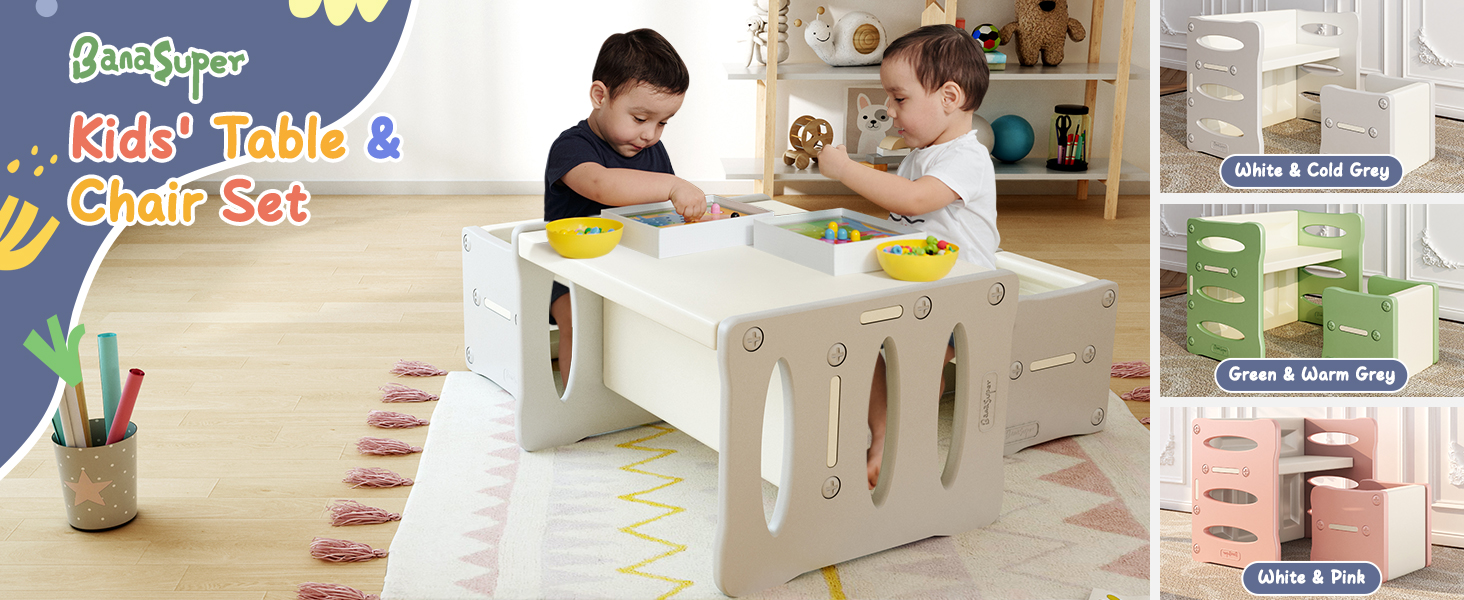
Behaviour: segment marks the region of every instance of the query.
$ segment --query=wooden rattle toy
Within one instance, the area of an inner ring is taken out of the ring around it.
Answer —
[[[795,120],[790,130],[789,139],[790,149],[784,152],[783,162],[787,165],[794,165],[798,169],[804,169],[817,162],[817,158],[823,148],[832,144],[832,127],[828,121],[805,115]]]

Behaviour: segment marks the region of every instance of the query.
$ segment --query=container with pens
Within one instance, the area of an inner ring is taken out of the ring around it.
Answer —
[[[1088,167],[1087,149],[1090,143],[1091,118],[1089,108],[1083,105],[1064,104],[1055,106],[1050,129],[1047,168],[1051,170],[1064,171],[1086,171]]]

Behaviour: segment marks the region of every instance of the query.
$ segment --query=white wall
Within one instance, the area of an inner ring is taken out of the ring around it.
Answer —
[[[340,163],[251,164],[205,178],[213,182],[235,173],[249,174],[266,187],[292,180],[304,181],[313,193],[416,193],[539,194],[549,144],[564,130],[589,114],[588,89],[595,56],[606,35],[641,27],[653,27],[671,41],[689,67],[692,83],[681,112],[670,122],[663,137],[679,175],[703,185],[708,192],[750,193],[752,182],[725,180],[720,159],[753,154],[756,83],[727,80],[724,63],[745,63],[747,56],[746,18],[754,12],[750,1],[634,0],[614,2],[567,0],[550,4],[454,1],[422,2],[397,70],[374,103],[346,128],[352,154]],[[1042,132],[1056,103],[1082,103],[1083,85],[1075,82],[1007,83],[996,85],[979,113],[989,118],[1018,113]],[[846,83],[801,82],[782,83],[778,131],[787,131],[787,115],[813,114],[841,123]],[[365,120],[382,111],[393,114],[404,141],[405,158],[397,164],[376,164],[364,158]],[[892,37],[918,27],[921,0],[841,0],[832,11],[836,17],[850,10],[865,10],[879,16]],[[1131,84],[1125,153],[1129,161],[1149,168],[1149,80]],[[969,29],[987,21],[999,25],[1015,19],[1011,2],[983,3],[967,0],[957,6]],[[1138,0],[1132,62],[1145,73],[1150,70],[1148,0]],[[1099,84],[1098,155],[1105,155],[1112,122],[1112,85]],[[1122,0],[1108,0],[1103,54],[1106,61],[1116,61]],[[791,62],[818,61],[802,38],[803,28],[790,28]],[[1000,189],[1004,193],[1071,191],[1072,185],[1010,183]],[[813,19],[818,2],[793,1],[789,19]],[[1070,14],[1088,25],[1090,0],[1070,0]],[[1086,43],[1068,43],[1066,62],[1086,61]],[[1148,181],[1125,184],[1124,192],[1147,194]],[[839,187],[812,191],[838,193]]]

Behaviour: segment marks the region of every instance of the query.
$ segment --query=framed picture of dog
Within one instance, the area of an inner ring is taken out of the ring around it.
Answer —
[[[846,123],[844,142],[849,154],[874,154],[881,140],[893,133],[893,120],[889,117],[886,105],[889,96],[882,88],[847,88]]]

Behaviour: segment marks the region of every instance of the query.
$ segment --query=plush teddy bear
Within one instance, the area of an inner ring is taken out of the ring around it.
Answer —
[[[1064,57],[1064,36],[1070,36],[1074,42],[1085,40],[1086,34],[1083,24],[1068,16],[1067,0],[1015,0],[1017,21],[1003,26],[999,32],[1001,46],[1015,40],[1017,46],[1019,63],[1024,66],[1035,66],[1040,59],[1042,63],[1051,66],[1059,65]]]

